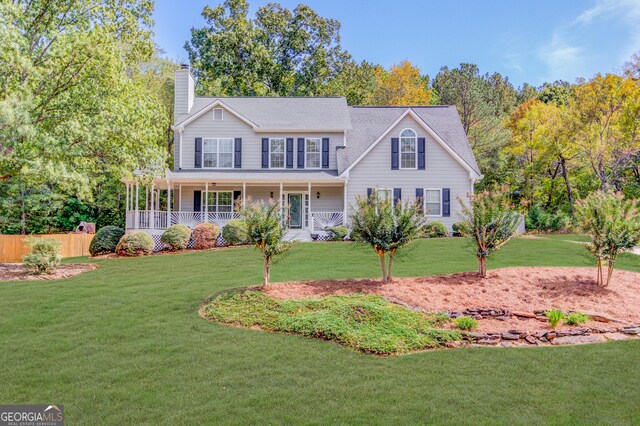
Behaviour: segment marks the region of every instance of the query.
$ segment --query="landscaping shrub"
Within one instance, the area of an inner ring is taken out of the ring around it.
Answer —
[[[99,229],[94,236],[90,244],[89,249],[90,254],[93,256],[110,253],[114,253],[117,245],[120,239],[125,233],[124,229],[114,226],[106,226]]]
[[[250,242],[261,252],[264,261],[263,280],[263,286],[267,286],[269,282],[270,272],[270,268],[275,257],[285,253],[291,248],[292,243],[287,241],[282,241],[286,230],[282,223],[280,215],[280,205],[271,201],[267,203],[261,202],[250,202],[241,212],[243,222],[246,227],[246,231]]]
[[[219,322],[250,327],[257,326],[268,331],[277,331],[330,340],[367,353],[384,354],[397,354],[443,346],[445,343],[461,339],[458,331],[436,329],[434,316],[410,310],[391,303],[376,295],[329,296],[321,298],[280,300],[271,298],[260,291],[246,290],[248,291],[225,293],[211,301],[205,308],[206,317]]]
[[[553,309],[544,313],[547,318],[547,320],[551,327],[555,329],[560,322],[564,318],[564,314],[561,310],[555,309]]]
[[[23,256],[23,268],[30,271],[35,274],[50,274],[54,272],[60,264],[61,260],[59,252],[61,241],[49,238],[39,238],[31,237],[26,239],[29,249],[29,253]]]
[[[333,241],[342,241],[346,238],[349,233],[349,231],[346,227],[339,225],[338,226],[328,227],[325,228],[325,232],[326,230],[330,235],[330,240]]]
[[[248,236],[246,231],[246,227],[243,221],[238,219],[232,219],[223,227],[222,234],[226,244],[234,246],[237,245],[243,245],[248,244]]]
[[[426,224],[424,230],[425,236],[432,238],[437,238],[449,236],[449,232],[448,229],[444,223],[438,221],[434,221]]]
[[[555,210],[550,212],[545,210],[541,205],[534,205],[525,217],[525,225],[527,230],[534,230],[558,232],[559,231],[567,231],[573,222],[570,214],[560,209]]]
[[[474,241],[480,276],[486,279],[486,261],[488,256],[508,243],[514,235],[521,217],[514,211],[505,189],[498,191],[486,191],[468,195],[469,204],[466,204],[460,199],[463,221],[468,232],[468,236]]]
[[[457,317],[454,321],[456,325],[456,327],[462,330],[466,330],[468,331],[473,330],[478,326],[478,322],[475,318],[468,316],[459,316],[461,317]]]
[[[565,319],[565,324],[572,325],[581,325],[587,322],[590,318],[590,316],[579,312],[573,312],[569,314],[568,314]]]
[[[583,231],[589,234],[591,242],[587,247],[597,260],[597,284],[605,286],[610,284],[616,260],[620,254],[631,249],[640,242],[640,209],[637,207],[639,200],[626,200],[623,195],[618,193],[599,191],[591,194],[583,200],[579,201],[576,206],[576,217]],[[603,260],[607,265],[608,269],[606,281],[603,276]]]
[[[218,237],[219,237],[221,232],[219,227],[215,224],[211,223],[202,223],[197,225],[196,225],[193,231],[194,248],[199,250],[202,249],[207,249],[214,248],[217,244]]]
[[[136,256],[145,255],[153,253],[155,244],[151,236],[142,231],[131,231],[133,232],[126,233],[122,236],[116,248],[116,254],[123,256]]]
[[[191,237],[191,232],[190,228],[185,225],[180,224],[176,224],[171,226],[163,233],[161,237],[161,241],[169,246],[171,250],[182,250],[186,249],[188,244]],[[208,225],[207,223],[202,225]]]
[[[452,226],[453,236],[459,237],[463,237],[467,235],[469,231],[468,230],[464,222],[455,222]]]

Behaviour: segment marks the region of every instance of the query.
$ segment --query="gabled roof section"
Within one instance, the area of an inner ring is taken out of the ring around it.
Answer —
[[[347,132],[347,149],[338,150],[338,164],[339,172],[342,173],[355,165],[370,150],[391,131],[396,124],[407,115],[411,115],[419,124],[457,160],[466,168],[475,175],[482,176],[463,128],[455,106],[429,106],[391,107],[349,107],[352,124],[352,129]]]
[[[223,106],[252,126],[255,132],[293,131],[322,132],[342,132],[352,128],[346,99],[342,97],[203,97],[196,97],[190,114],[179,117],[175,128],[182,128],[217,105]]]

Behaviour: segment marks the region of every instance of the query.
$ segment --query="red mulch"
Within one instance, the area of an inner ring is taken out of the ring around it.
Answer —
[[[67,278],[98,268],[98,265],[94,264],[66,264],[60,265],[54,273],[49,275],[35,275],[23,269],[22,264],[0,264],[0,281],[31,280],[52,280],[56,279]]]
[[[482,279],[476,272],[470,272],[439,276],[411,278],[396,278],[392,283],[384,284],[379,280],[363,279],[356,280],[316,281],[273,284],[266,291],[270,296],[283,299],[316,297],[337,294],[367,293],[381,295],[394,302],[430,311],[461,311],[467,308],[497,308],[529,313],[557,308],[565,311],[576,311],[599,315],[629,323],[640,323],[640,273],[621,270],[614,271],[612,284],[608,287],[599,287],[594,283],[595,268],[541,267],[516,267],[488,271],[487,279]],[[506,321],[482,319],[478,331],[505,331],[511,329],[534,331],[546,329],[546,323],[533,319],[519,319],[514,317]],[[586,325],[598,325],[593,320]]]

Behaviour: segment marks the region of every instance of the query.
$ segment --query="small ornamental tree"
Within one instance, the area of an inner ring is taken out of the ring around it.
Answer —
[[[405,246],[414,240],[422,237],[425,220],[423,215],[419,211],[419,203],[415,202],[402,203],[399,199],[395,204],[390,200],[379,196],[374,190],[369,198],[357,197],[355,213],[351,216],[351,237],[355,241],[370,245],[379,256],[383,283],[392,282],[392,271],[393,263],[397,250]]]
[[[622,194],[608,193],[598,191],[581,200],[576,207],[576,217],[582,230],[590,235],[591,243],[587,246],[590,252],[596,257],[597,265],[597,276],[596,280],[598,285],[608,286],[611,280],[616,259],[620,253],[632,249],[640,241],[640,212],[637,207],[638,200],[625,200]],[[606,281],[603,276],[603,260],[607,263],[608,270]]]
[[[291,246],[291,242],[286,242],[282,240],[285,230],[280,217],[280,209],[278,204],[271,201],[267,203],[263,202],[249,202],[244,209],[241,210],[240,215],[245,225],[246,232],[249,242],[259,249],[264,258],[264,265],[263,286],[267,286],[269,282],[270,270],[272,262],[275,257],[288,251]]]
[[[486,260],[488,255],[498,250],[511,240],[514,235],[518,225],[520,217],[512,208],[504,191],[484,192],[468,195],[469,204],[465,204],[460,198],[463,222],[462,223],[465,230],[465,235],[471,239],[476,247],[476,255],[478,260],[479,272],[483,278],[486,278]]]

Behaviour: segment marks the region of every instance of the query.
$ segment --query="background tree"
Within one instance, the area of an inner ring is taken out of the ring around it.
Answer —
[[[475,245],[479,268],[479,274],[486,279],[486,259],[492,253],[498,250],[511,240],[514,235],[521,217],[512,208],[504,190],[495,192],[486,191],[469,195],[467,205],[459,198],[462,209],[461,213],[464,225],[468,231],[466,235],[471,238]]]
[[[287,9],[276,3],[270,3],[258,9],[253,20],[248,17],[249,6],[246,0],[226,0],[223,4],[213,8],[206,6],[202,13],[206,23],[205,27],[192,29],[192,38],[185,45],[197,82],[197,91],[203,94],[244,96],[263,95],[282,96],[317,95],[323,92],[330,81],[335,78],[351,59],[350,55],[341,49],[339,35],[340,25],[338,21],[321,17],[310,7],[300,3],[294,10]]]
[[[633,249],[640,239],[640,212],[637,207],[639,200],[625,200],[623,194],[599,191],[591,194],[577,204],[576,216],[582,229],[591,236],[591,242],[588,246],[589,251],[596,257],[597,265],[597,284],[604,286],[610,285],[616,259],[620,253]],[[607,262],[608,270],[606,281],[604,280],[602,264],[603,260]]]
[[[419,213],[419,202],[408,202],[404,203],[399,200],[394,202],[390,199],[379,196],[374,190],[368,198],[356,197],[356,208],[351,218],[351,238],[355,241],[370,245],[379,256],[383,283],[392,282],[392,273],[393,263],[398,250],[418,238],[422,236],[425,222],[424,216]]]
[[[284,253],[291,247],[291,243],[283,241],[282,239],[286,230],[282,223],[280,215],[280,208],[277,202],[270,201],[269,203],[259,202],[248,202],[245,208],[240,211],[241,218],[245,225],[247,233],[250,243],[260,250],[264,259],[263,287],[269,284],[270,268],[275,257]]]
[[[429,77],[425,75],[421,75],[418,67],[414,65],[408,60],[404,60],[400,64],[391,66],[388,71],[379,66],[375,68],[375,87],[367,99],[367,103],[371,105],[429,105],[432,100],[432,90],[429,89]]]

